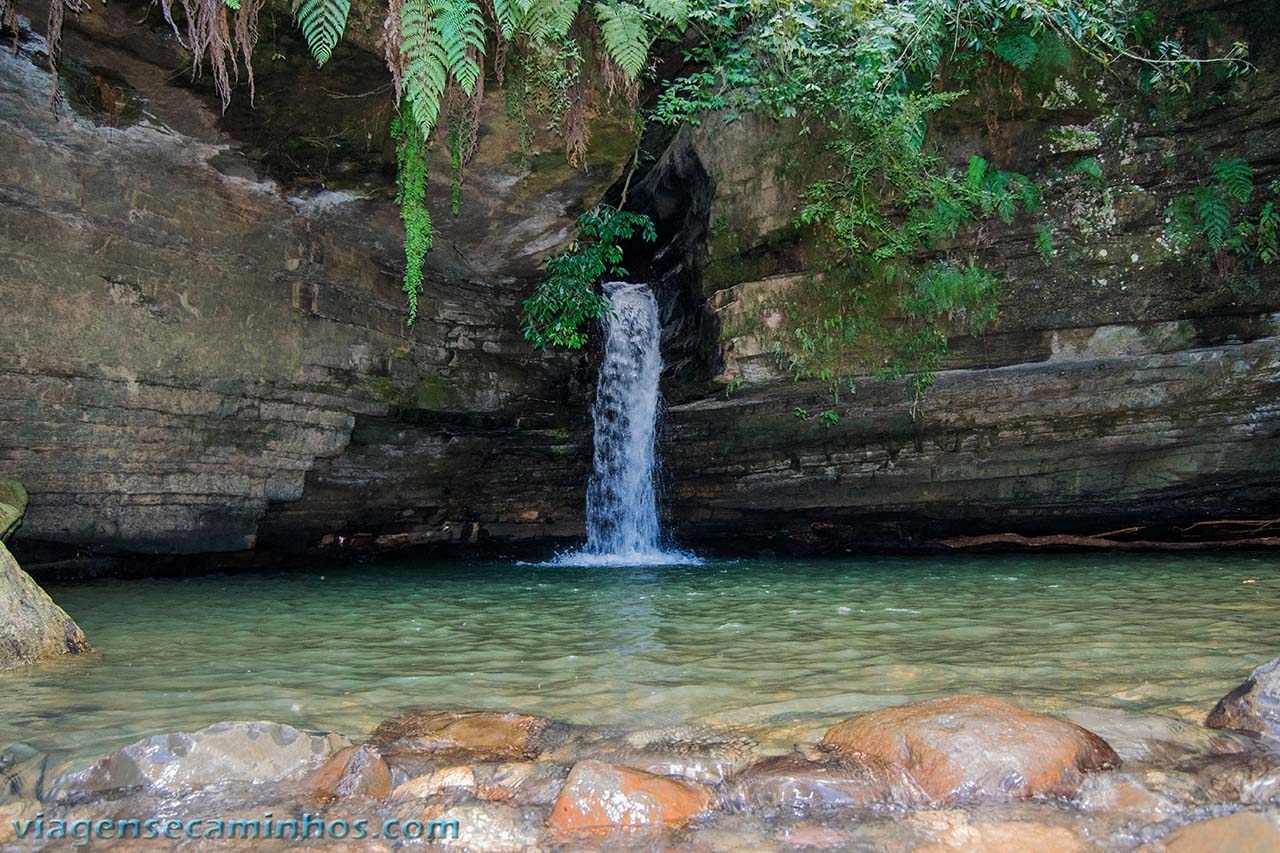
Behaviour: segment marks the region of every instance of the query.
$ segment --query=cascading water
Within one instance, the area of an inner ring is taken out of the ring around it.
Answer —
[[[658,388],[662,365],[659,346],[661,330],[656,301],[648,285],[613,281],[603,285],[613,313],[605,319],[605,357],[599,376],[594,407],[594,466],[587,493],[587,544],[579,551],[559,556],[556,563],[578,565],[625,565],[687,563],[697,559],[683,552],[663,549],[655,481],[658,470],[655,440],[660,406]]]

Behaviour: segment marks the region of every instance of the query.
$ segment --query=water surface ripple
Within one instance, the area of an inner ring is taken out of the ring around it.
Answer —
[[[0,748],[13,740],[88,757],[156,732],[194,729],[223,719],[268,719],[363,737],[380,719],[409,709],[471,707],[522,710],[583,723],[644,727],[694,721],[792,737],[852,714],[906,700],[963,691],[1001,694],[1046,711],[1088,704],[1169,713],[1197,720],[1255,665],[1280,654],[1280,575],[1275,558],[1243,556],[1107,556],[745,561],[686,566],[591,569],[503,563],[361,565],[338,569],[144,580],[102,580],[49,587],[50,594],[80,622],[98,653],[24,672],[0,674]]]

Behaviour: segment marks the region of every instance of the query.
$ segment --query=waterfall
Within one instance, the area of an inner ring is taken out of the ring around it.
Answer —
[[[557,563],[579,565],[623,565],[686,563],[695,560],[691,555],[663,548],[656,483],[658,472],[656,437],[660,409],[659,386],[662,364],[659,346],[661,329],[656,301],[650,288],[644,284],[613,282],[603,285],[612,311],[604,320],[605,354],[599,376],[593,412],[594,428],[593,472],[588,485],[586,506],[587,544],[579,551],[559,556]]]

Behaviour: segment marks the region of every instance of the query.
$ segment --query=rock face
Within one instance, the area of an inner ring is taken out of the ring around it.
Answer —
[[[548,818],[550,826],[564,833],[591,832],[684,826],[714,805],[715,799],[710,789],[697,783],[659,776],[631,768],[594,761],[583,761],[574,766]]]
[[[28,504],[28,495],[25,489],[20,483],[10,480],[0,480],[0,543],[7,542],[21,524]]]
[[[1119,758],[1105,741],[1083,728],[1057,718],[1030,712],[1003,700],[985,696],[955,696],[895,707],[851,718],[831,728],[821,740],[821,748],[839,754],[864,756],[905,772],[931,800],[942,801],[991,800],[1045,796],[1071,797],[1083,782],[1086,773],[1118,766]]]
[[[79,626],[23,571],[4,545],[0,542],[0,671],[67,654],[77,654],[91,650],[90,646]]]
[[[299,777],[325,763],[335,753],[352,745],[341,735],[307,733],[285,725],[267,722],[221,722],[194,732],[159,735],[141,740],[102,759],[93,766],[60,779],[56,785],[61,794],[97,793],[136,788],[167,793],[174,793],[204,786],[239,782],[254,783],[273,782]]]
[[[17,546],[56,556],[90,546],[120,554],[324,550],[556,543],[581,536],[590,439],[591,356],[536,355],[521,338],[517,312],[536,282],[540,256],[571,238],[573,218],[604,195],[629,154],[604,127],[593,134],[592,170],[575,173],[543,139],[528,175],[500,153],[483,153],[467,175],[459,217],[448,212],[447,166],[432,170],[438,236],[418,324],[403,326],[401,229],[387,176],[389,110],[357,95],[384,83],[369,24],[340,46],[349,74],[329,75],[261,57],[255,110],[240,91],[224,118],[201,84],[174,83],[171,71],[185,62],[165,27],[138,26],[147,4],[95,5],[68,25],[63,66],[71,107],[57,120],[47,110],[48,76],[31,62],[40,45],[28,32],[0,63],[0,293],[7,342],[0,354],[0,471],[27,484],[32,502]],[[660,250],[626,266],[654,280],[661,298],[669,406],[663,466],[678,536],[692,545],[835,552],[861,544],[912,548],[951,534],[1095,532],[1133,525],[1165,530],[1201,519],[1271,517],[1279,513],[1280,264],[1256,269],[1256,290],[1221,277],[1208,254],[1177,254],[1163,241],[1165,205],[1201,182],[1218,154],[1249,159],[1259,191],[1278,175],[1280,102],[1275,42],[1264,0],[1229,0],[1206,11],[1221,39],[1247,38],[1260,73],[1213,90],[1177,116],[1087,73],[1063,91],[975,96],[942,131],[949,163],[977,154],[1042,182],[1058,255],[1048,268],[1035,253],[1035,222],[986,228],[970,248],[1003,277],[999,319],[983,338],[956,336],[921,417],[912,418],[901,384],[864,380],[840,402],[838,424],[793,416],[829,406],[824,385],[792,381],[751,326],[770,296],[802,284],[815,267],[808,236],[793,225],[798,191],[778,129],[755,117],[681,133],[634,182],[632,198],[660,224]],[[482,152],[500,152],[512,133],[496,96],[485,111]],[[128,109],[105,108],[94,74],[119,93]],[[1101,164],[1100,183],[1072,168],[1083,157]],[[341,77],[352,82],[340,98],[317,96]]]
[[[1221,699],[1207,717],[1205,725],[1211,728],[1248,732],[1280,741],[1280,657],[1255,669],[1248,679]]]

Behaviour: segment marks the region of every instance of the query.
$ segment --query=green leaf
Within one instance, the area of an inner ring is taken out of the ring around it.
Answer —
[[[1194,192],[1194,204],[1195,214],[1202,231],[1207,238],[1211,247],[1215,249],[1221,249],[1227,238],[1230,230],[1230,213],[1225,199],[1219,189],[1208,187],[1201,187]]]
[[[612,60],[632,79],[637,78],[647,62],[649,45],[652,39],[645,21],[643,10],[627,2],[608,3],[598,2],[595,6],[596,17],[601,29],[606,50]]]
[[[350,8],[349,0],[293,0],[291,9],[318,66],[322,66],[328,61],[344,32]]]
[[[995,52],[1001,59],[1020,70],[1026,70],[1034,63],[1039,53],[1039,44],[1029,35],[1023,33],[1015,35],[1002,37],[996,44]]]
[[[1212,170],[1221,188],[1229,197],[1242,204],[1248,202],[1252,194],[1253,188],[1253,173],[1251,168],[1243,158],[1232,158],[1230,159],[1221,159],[1212,166]]]

